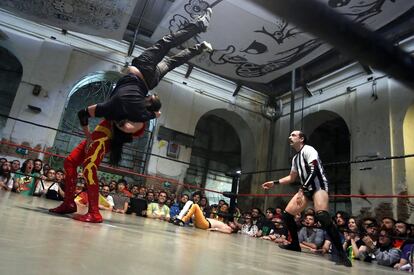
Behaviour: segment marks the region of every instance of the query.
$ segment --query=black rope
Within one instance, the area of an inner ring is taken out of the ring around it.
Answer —
[[[395,156],[385,157],[380,157],[369,159],[361,160],[347,161],[333,162],[324,164],[324,167],[335,166],[343,166],[352,164],[373,162],[376,161],[390,160],[414,157],[414,154],[410,154],[406,155]],[[6,115],[0,113],[0,117],[3,117],[25,123],[40,127],[46,128],[52,130],[79,137],[84,137],[82,134],[71,132],[36,123],[16,118]],[[202,166],[183,161],[178,160],[147,152],[141,151],[129,146],[126,146],[126,149],[146,155],[149,155],[168,160],[200,168],[207,168],[204,166]],[[290,170],[290,168],[278,168],[280,169],[265,170],[246,172],[242,172],[241,175],[247,175],[265,173],[273,172],[286,171]],[[212,171],[223,173],[227,172],[225,171],[215,170],[209,169]]]
[[[414,157],[414,154],[408,154],[406,155],[397,156],[383,157],[379,157],[370,159],[360,160],[349,161],[335,162],[327,163],[323,165],[324,167],[337,166],[344,166],[352,164],[365,163],[377,161],[391,160],[396,159],[400,159]],[[264,173],[273,172],[286,171],[292,169],[290,168],[279,168],[281,169],[266,170],[247,172],[243,172],[240,174],[245,175]]]

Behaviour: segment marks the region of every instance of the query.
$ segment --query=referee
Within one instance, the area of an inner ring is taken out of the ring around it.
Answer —
[[[283,219],[289,231],[291,238],[291,243],[286,245],[279,246],[285,249],[296,251],[301,251],[298,239],[297,230],[297,226],[295,222],[294,217],[305,209],[309,201],[313,201],[316,213],[315,217],[320,223],[329,236],[332,243],[339,252],[339,256],[336,263],[351,267],[352,265],[345,252],[342,246],[338,230],[332,222],[331,217],[328,211],[329,204],[328,187],[328,182],[321,162],[318,153],[313,147],[306,144],[306,135],[301,131],[295,130],[290,134],[289,138],[290,146],[298,153],[293,157],[291,170],[289,175],[278,180],[274,181],[269,181],[262,184],[263,189],[270,189],[276,184],[287,184],[295,182],[299,178],[301,185],[299,190],[289,202],[283,214]]]

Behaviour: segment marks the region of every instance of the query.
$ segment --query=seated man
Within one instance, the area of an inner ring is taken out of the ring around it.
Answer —
[[[10,191],[13,189],[14,185],[14,180],[11,171],[11,163],[7,161],[6,161],[1,165],[0,174],[0,190]]]
[[[241,229],[237,232],[239,233],[253,237],[257,237],[256,236],[258,232],[258,227],[257,225],[253,223],[252,214],[249,212],[245,213],[244,212],[243,219],[244,217],[244,222],[241,224],[236,223],[237,228]]]
[[[99,198],[99,209],[103,210],[107,210],[112,211],[114,206],[114,201],[111,195],[109,195],[110,191],[109,187],[108,185],[104,185],[102,188],[101,195]]]
[[[142,186],[140,187],[139,188],[139,192],[137,196],[137,198],[144,199],[146,198],[146,191],[147,193],[146,187]]]
[[[120,180],[117,184],[116,192],[110,195],[113,197],[114,205],[112,211],[118,213],[124,214],[127,212],[130,201],[129,197],[125,195],[124,191],[125,187],[125,182]]]
[[[258,227],[258,231],[256,235],[256,237],[268,236],[271,232],[275,230],[275,226],[272,220],[274,217],[275,213],[275,209],[273,208],[268,208],[266,211],[265,215],[266,219],[260,224],[260,227]]]
[[[183,208],[185,204],[189,201],[189,197],[187,194],[183,194],[178,202],[174,203],[170,209],[170,216],[173,220],[174,219],[178,216],[180,212]]]
[[[360,248],[359,255],[362,259],[372,254],[379,265],[388,266],[393,266],[400,261],[401,255],[401,251],[398,249],[393,247],[393,241],[391,236],[391,232],[386,230],[385,228],[382,228],[378,236],[378,240],[376,244],[370,236],[365,236],[361,239],[365,244]]]
[[[158,196],[158,200],[159,201],[150,203],[147,208],[147,217],[150,218],[164,220],[169,221],[170,219],[170,211],[169,207],[165,204],[167,199],[168,195],[165,191],[160,191]]]
[[[298,233],[299,242],[302,249],[307,249],[313,252],[317,252],[319,248],[323,245],[324,239],[324,231],[318,228],[315,228],[315,218],[313,214],[306,214],[305,217],[304,222],[304,226]]]
[[[288,231],[286,227],[285,227],[281,218],[282,217],[277,216],[272,219],[272,223],[274,224],[274,229],[271,230],[268,236],[266,236],[260,237],[265,240],[269,240],[273,241],[278,244],[283,244],[287,241],[288,237]]]
[[[194,216],[194,226],[197,228],[212,231],[216,231],[229,234],[233,233],[236,228],[233,223],[232,227],[220,221],[213,219],[205,217],[199,205],[195,204],[192,204],[185,216],[182,217],[182,219],[175,219],[174,222],[175,225],[184,226],[184,224],[188,222]]]

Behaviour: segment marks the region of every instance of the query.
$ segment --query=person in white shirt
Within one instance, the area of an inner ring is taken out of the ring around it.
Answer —
[[[104,200],[100,199],[102,198],[100,196],[99,205],[99,209],[103,210],[107,210],[112,211],[114,204],[114,203],[113,199],[111,195],[109,195],[110,191],[110,189],[108,185],[104,185],[102,189],[101,194]]]

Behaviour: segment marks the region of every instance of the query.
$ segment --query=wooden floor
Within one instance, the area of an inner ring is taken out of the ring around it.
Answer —
[[[0,191],[0,274],[20,275],[25,274],[137,274],[212,274],[217,275],[240,274],[313,274],[317,275],[328,274],[384,274],[397,273],[390,268],[386,268],[373,264],[354,262],[354,267],[350,268],[339,266],[323,257],[305,253],[298,253],[282,250],[271,242],[235,234],[230,235],[196,229],[191,227],[177,227],[168,223],[134,216],[103,212],[105,220],[103,224],[89,224],[76,221],[67,216],[58,216],[49,214],[46,209],[56,206],[56,202],[40,198],[30,198],[12,193]]]

